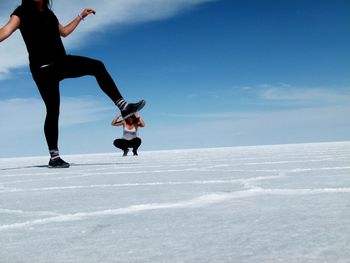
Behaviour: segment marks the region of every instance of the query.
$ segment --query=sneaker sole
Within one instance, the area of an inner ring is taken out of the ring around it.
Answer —
[[[138,108],[137,109],[137,110],[123,117],[124,120],[132,116],[133,115],[135,114],[133,113],[140,111],[145,106],[146,102],[145,100],[142,100],[142,102]]]
[[[54,166],[48,165],[48,168],[68,168],[71,166],[69,164],[67,165]]]

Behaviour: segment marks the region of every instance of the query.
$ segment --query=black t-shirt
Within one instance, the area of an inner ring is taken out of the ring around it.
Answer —
[[[34,66],[39,66],[55,62],[67,54],[66,53],[59,32],[59,23],[57,18],[51,10],[47,9],[43,11],[35,10],[36,9],[28,10],[19,5],[12,14],[18,16],[20,19],[20,30],[28,51],[30,64]]]

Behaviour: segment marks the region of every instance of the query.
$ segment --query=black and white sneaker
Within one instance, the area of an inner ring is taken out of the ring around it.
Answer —
[[[128,103],[128,105],[124,108],[126,109],[121,110],[121,112],[123,119],[126,119],[134,114],[134,113],[139,111],[145,106],[146,102],[145,100],[140,100],[139,102],[135,103]]]
[[[70,167],[70,164],[66,162],[59,157],[58,158],[52,159],[50,159],[48,166],[48,168],[66,168]]]

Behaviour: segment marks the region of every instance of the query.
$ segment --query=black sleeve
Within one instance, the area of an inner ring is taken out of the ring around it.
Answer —
[[[18,17],[22,20],[24,13],[23,15],[23,10],[22,6],[18,6],[11,15],[12,17],[12,15],[16,15]]]

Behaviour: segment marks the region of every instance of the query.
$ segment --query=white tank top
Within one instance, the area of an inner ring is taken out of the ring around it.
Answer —
[[[124,126],[123,133],[123,139],[130,140],[131,140],[137,137],[137,128],[135,127],[131,129],[128,129],[125,124]]]

